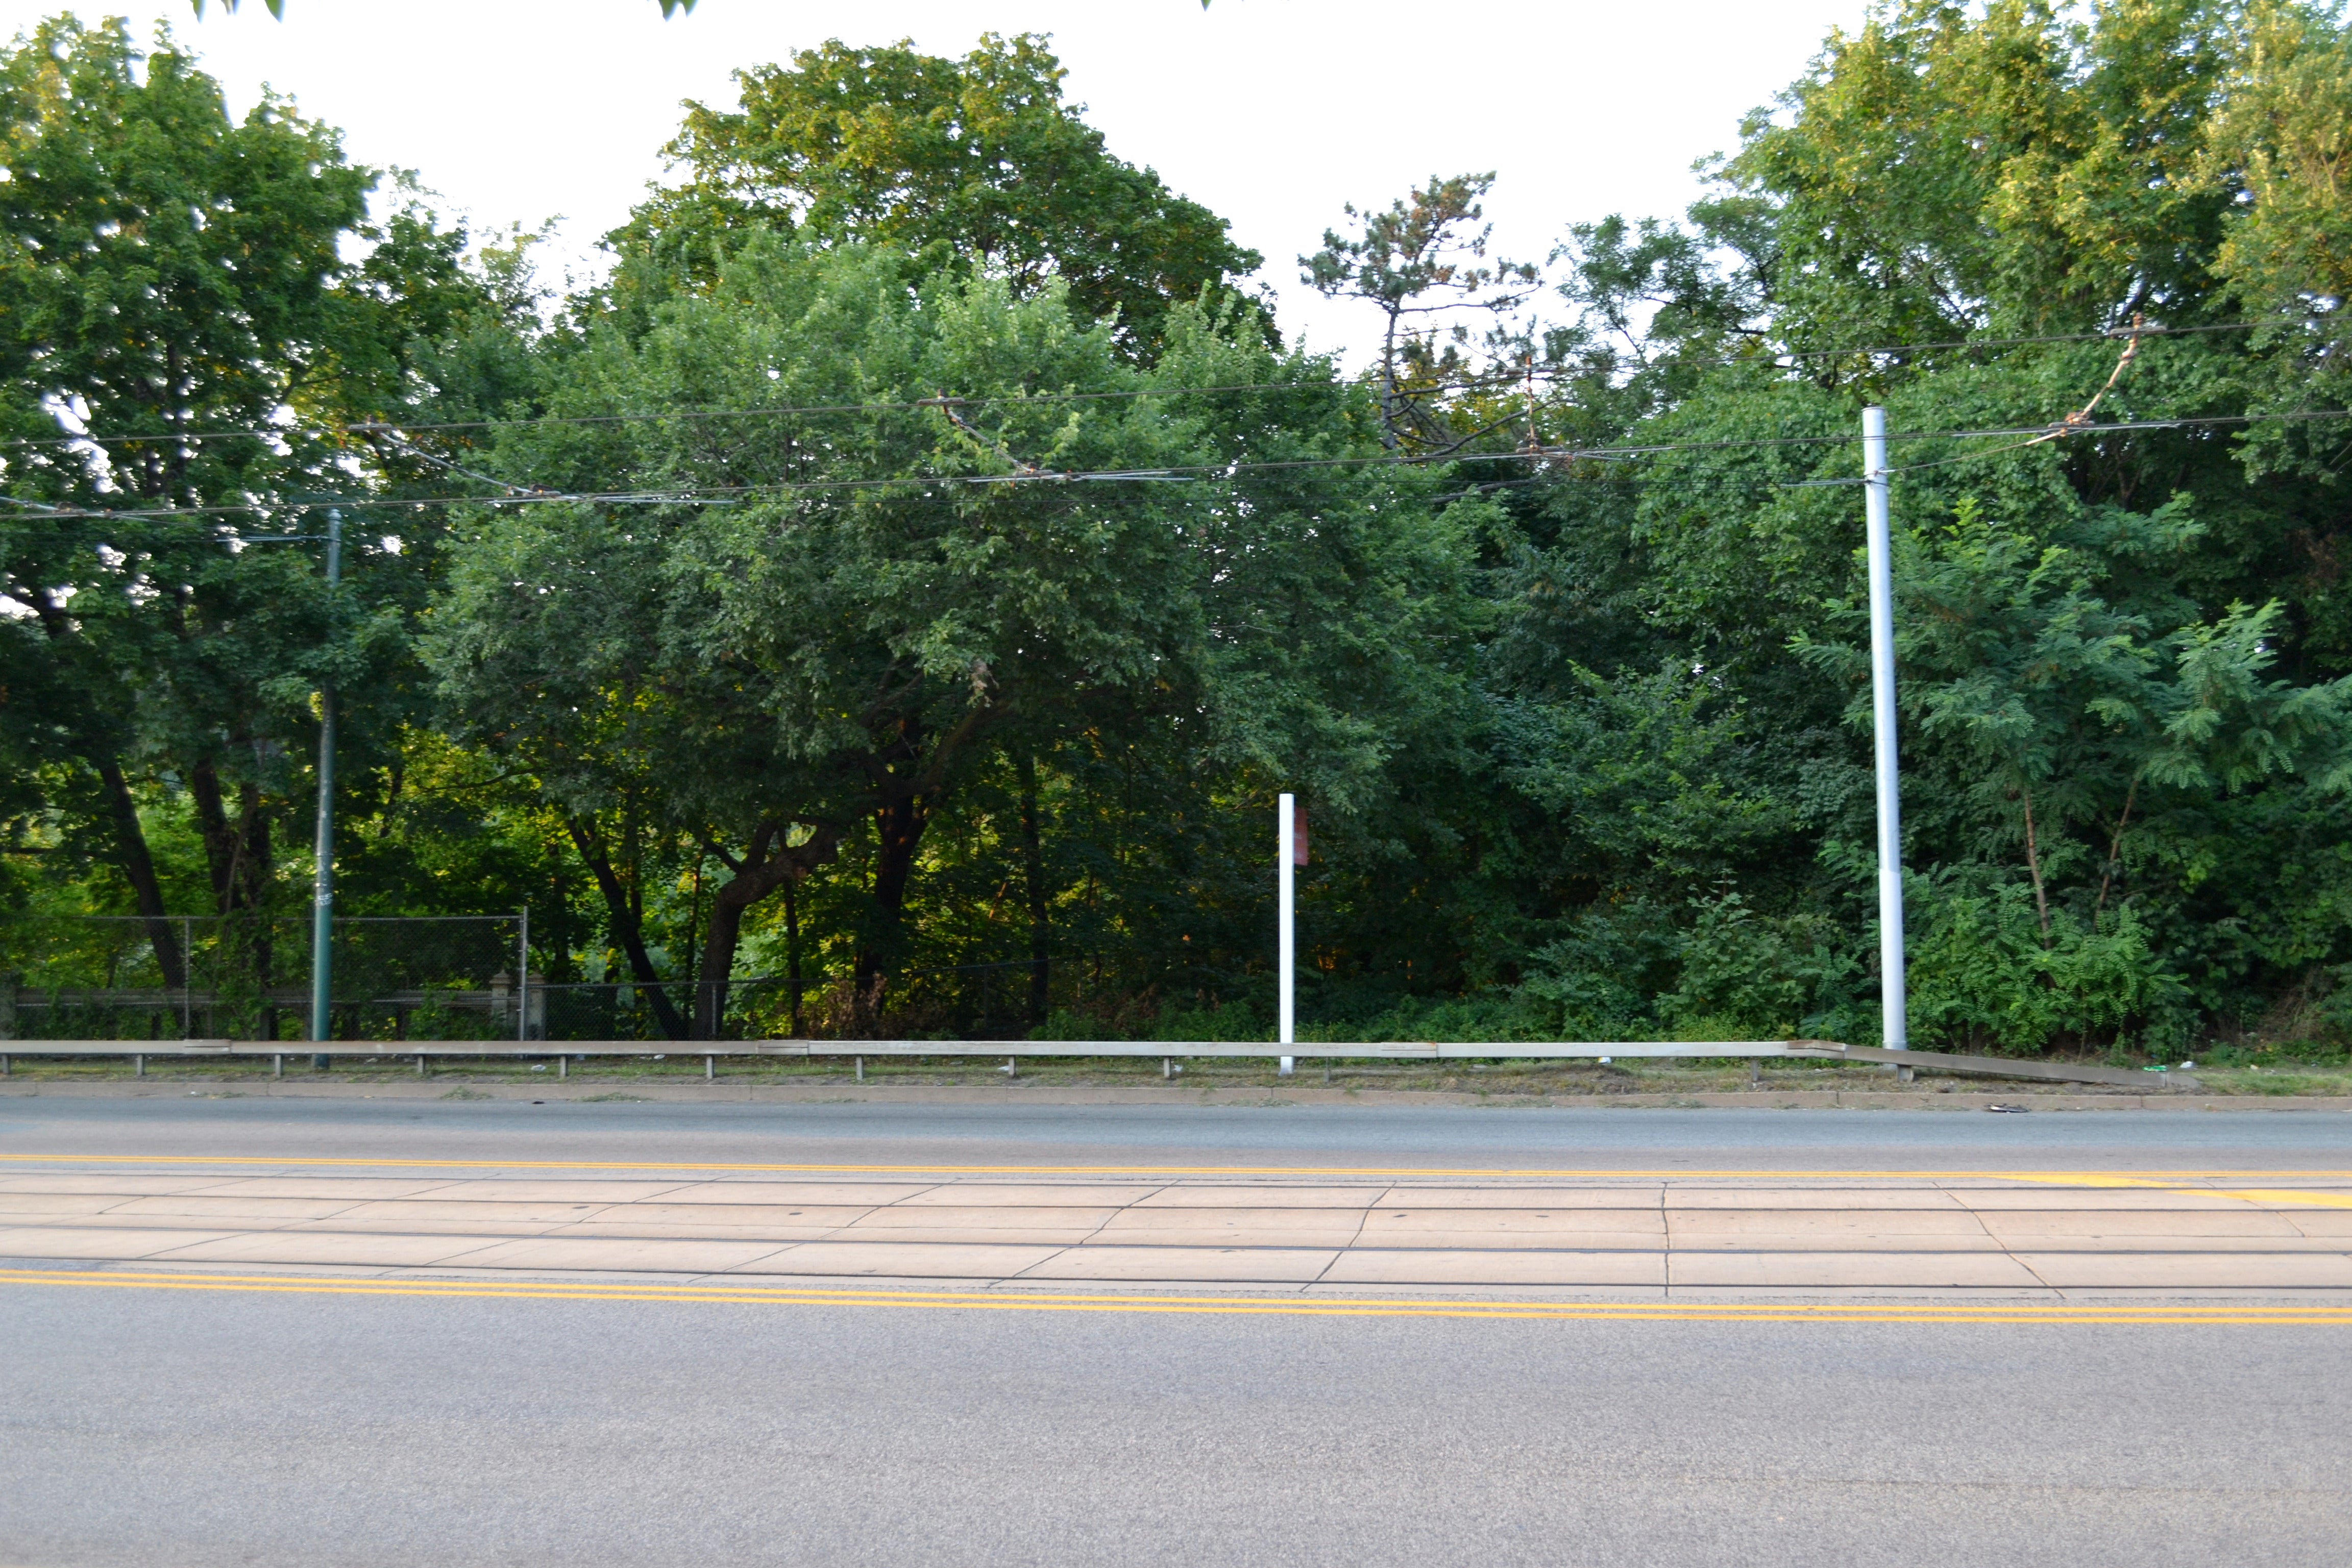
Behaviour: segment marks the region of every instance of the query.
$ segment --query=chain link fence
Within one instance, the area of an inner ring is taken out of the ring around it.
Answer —
[[[334,921],[332,1037],[362,1040],[688,1040],[715,1013],[714,1038],[1024,1038],[1052,1017],[1086,1019],[1108,1035],[1128,1024],[1127,1013],[1196,989],[1181,969],[1145,978],[1097,958],[1021,960],[899,969],[861,984],[850,975],[740,976],[719,984],[685,980],[549,980],[547,971],[577,973],[578,956],[530,946],[528,913],[471,917],[340,917]],[[0,1039],[222,1038],[298,1041],[309,1038],[311,925],[284,918],[94,916],[37,920],[0,926]]]
[[[312,930],[310,921],[251,916],[148,918],[90,916],[16,922],[0,931],[0,1037],[110,1039],[169,1038],[304,1039],[309,1037]],[[334,920],[331,983],[336,1038],[488,1039],[521,1037],[527,1026],[524,966],[526,916],[396,918],[345,917]]]

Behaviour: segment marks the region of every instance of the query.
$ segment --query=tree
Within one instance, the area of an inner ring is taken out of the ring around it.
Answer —
[[[482,300],[457,261],[464,237],[440,231],[412,204],[372,220],[367,201],[378,176],[344,161],[336,134],[271,98],[234,123],[215,84],[164,37],[142,62],[120,22],[91,30],[68,18],[47,22],[0,58],[0,363],[7,511],[0,520],[0,591],[16,608],[6,626],[20,692],[45,693],[47,742],[75,780],[60,796],[79,837],[103,847],[153,931],[168,977],[179,980],[177,951],[160,922],[167,902],[140,816],[141,777],[170,775],[185,793],[204,847],[213,906],[223,914],[259,910],[275,887],[272,822],[286,805],[311,732],[310,695],[331,673],[363,693],[396,686],[399,583],[424,557],[357,539],[351,596],[331,606],[303,552],[239,544],[243,533],[314,533],[315,502],[366,494],[348,453],[315,422],[369,416],[410,399],[413,355]]]
[[[1491,225],[1483,225],[1480,200],[1493,185],[1492,173],[1433,180],[1381,212],[1344,209],[1361,227],[1353,237],[1327,230],[1322,250],[1299,259],[1303,280],[1328,298],[1351,297],[1372,303],[1383,317],[1378,372],[1383,427],[1389,445],[1457,445],[1456,433],[1430,407],[1430,399],[1465,372],[1472,327],[1455,318],[1464,313],[1486,320],[1491,346],[1504,317],[1532,298],[1540,275],[1532,265],[1486,258]]]
[[[961,61],[919,54],[909,44],[856,49],[833,40],[782,64],[739,70],[740,110],[693,104],[669,153],[688,174],[681,188],[656,196],[614,239],[624,251],[658,254],[706,279],[721,253],[748,227],[767,226],[827,244],[854,239],[925,255],[928,266],[951,257],[1029,293],[1057,279],[1079,316],[1117,321],[1118,341],[1129,354],[1150,351],[1171,305],[1232,290],[1262,259],[1229,240],[1225,220],[1167,188],[1155,173],[1120,162],[1062,95],[1064,69],[1038,36],[987,36]]]
[[[646,332],[603,331],[569,364],[551,406],[565,414],[679,410],[680,417],[518,428],[499,455],[511,478],[578,489],[654,486],[680,499],[640,507],[544,508],[483,520],[459,555],[435,653],[466,732],[526,760],[567,810],[601,808],[631,779],[658,791],[669,818],[727,866],[701,958],[698,1032],[718,1029],[743,913],[856,840],[872,870],[855,973],[869,1015],[903,956],[907,909],[926,834],[993,742],[1032,752],[1075,735],[1164,735],[1229,765],[1279,764],[1344,806],[1360,805],[1406,712],[1418,605],[1444,599],[1450,568],[1409,499],[1430,479],[1365,472],[1322,483],[1281,467],[1286,453],[1360,454],[1362,409],[1325,363],[1272,359],[1246,314],[1176,313],[1160,366],[1141,372],[1122,359],[1110,327],[1076,315],[1058,284],[1023,298],[1001,279],[922,272],[903,254],[758,237],[744,247],[708,294],[673,300]],[[1218,475],[1244,455],[1276,469],[1262,478]],[[1210,397],[1155,395],[1159,379],[1173,386],[1234,386]],[[1058,473],[1138,474],[1138,478],[1056,483]]]

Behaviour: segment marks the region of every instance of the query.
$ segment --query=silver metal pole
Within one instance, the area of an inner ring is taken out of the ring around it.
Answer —
[[[518,1041],[527,1040],[529,1037],[529,1009],[530,973],[528,965],[529,933],[529,913],[527,904],[519,910],[519,943],[517,980]]]
[[[1294,912],[1295,795],[1285,792],[1278,796],[1277,857],[1278,868],[1278,1042],[1286,1047],[1295,1044],[1294,973],[1296,962]],[[1294,1071],[1294,1056],[1283,1053],[1279,1059],[1279,1073],[1286,1077]]]
[[[313,942],[311,970],[310,1039],[316,1043],[331,1037],[331,946],[333,907],[333,799],[336,734],[336,697],[331,679],[322,683],[315,852]],[[332,619],[340,574],[341,510],[328,510],[326,578],[329,593],[330,644],[332,647]]]
[[[1890,507],[1885,409],[1874,405],[1864,410],[1864,455],[1874,712],[1884,1046],[1890,1049],[1907,1049],[1907,1028],[1896,713],[1895,629],[1893,617]]]

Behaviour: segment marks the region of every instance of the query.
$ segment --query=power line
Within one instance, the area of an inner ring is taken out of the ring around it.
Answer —
[[[766,496],[944,488],[1110,482],[1210,481],[1252,474],[1346,468],[1431,467],[1474,462],[1604,462],[1685,452],[1854,443],[1855,436],[1828,435],[1738,438],[1610,447],[1554,447],[1492,453],[1401,454],[1172,466],[1156,468],[1105,470],[1037,470],[995,475],[940,475],[592,491],[513,489],[497,495],[413,497],[334,497],[129,510],[49,510],[40,515],[52,520],[140,521],[163,518],[260,512],[321,505],[391,508],[557,504],[700,506],[738,504]],[[2028,426],[1888,433],[1890,442],[2024,437],[2069,439],[2125,432],[2235,426],[2274,421],[2312,421],[2352,418],[2352,410],[2314,410],[2253,415],[2197,416],[2073,425],[2061,422]],[[1860,484],[1860,477],[1773,481],[1790,487]],[[1909,466],[1922,468],[1995,455],[1988,451]],[[1563,474],[1543,477],[1576,482]]]
[[[1045,405],[1314,389],[1359,390],[1361,384],[1328,378],[1101,391],[955,396],[725,409],[687,409],[632,414],[529,416],[516,419],[412,423],[384,420],[310,426],[285,425],[131,435],[71,434],[0,439],[0,448],[121,445],[163,445],[213,440],[362,437],[388,433],[413,435],[563,426],[583,426],[910,411],[929,408]],[[1910,343],[1755,350],[1751,353],[1703,356],[1668,356],[1661,363],[1720,366],[1774,363],[1780,360],[1895,355],[1958,349],[1986,349],[2216,333],[2323,318],[2317,316],[2173,327],[2157,326],[1983,339],[1956,339]],[[1403,395],[1516,387],[1530,374],[1551,381],[1585,374],[1588,367],[1555,364],[1400,388]]]

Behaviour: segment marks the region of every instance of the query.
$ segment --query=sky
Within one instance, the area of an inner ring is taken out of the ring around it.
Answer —
[[[1379,0],[711,0],[665,22],[655,0],[286,0],[283,22],[252,0],[232,14],[212,0],[199,20],[187,0],[0,0],[0,35],[13,35],[56,11],[128,16],[143,40],[162,19],[195,51],[241,114],[267,85],[343,132],[356,162],[408,168],[478,228],[560,218],[550,272],[600,270],[596,242],[664,173],[660,149],[677,126],[681,100],[732,104],[731,71],[836,37],[856,46],[911,39],[927,53],[961,55],[983,31],[1048,33],[1069,74],[1065,87],[1120,158],[1155,168],[1170,185],[1229,218],[1237,240],[1263,253],[1286,330],[1356,360],[1372,334],[1368,307],[1319,300],[1299,283],[1295,258],[1316,248],[1346,204],[1382,205],[1434,175],[1495,171],[1487,209],[1498,254],[1541,262],[1570,224],[1609,215],[1675,216],[1699,193],[1692,162],[1736,144],[1738,121],[1801,73],[1832,28],[1858,26],[1866,0],[1541,0],[1467,9]]]

